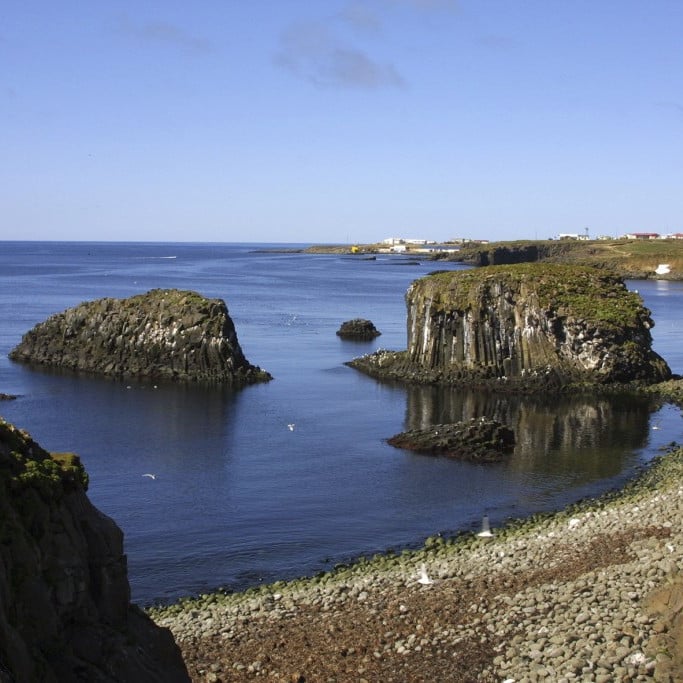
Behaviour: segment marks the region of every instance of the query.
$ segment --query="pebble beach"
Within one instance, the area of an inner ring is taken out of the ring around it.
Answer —
[[[561,512],[513,522],[486,537],[470,534],[451,539],[432,536],[421,550],[365,558],[316,577],[268,585],[237,594],[215,593],[148,610],[154,621],[173,632],[194,681],[270,681],[338,683],[484,681],[515,683],[542,681],[683,681],[677,660],[675,614],[680,587],[678,573],[683,557],[683,449],[676,448],[661,456],[623,490],[579,504]]]

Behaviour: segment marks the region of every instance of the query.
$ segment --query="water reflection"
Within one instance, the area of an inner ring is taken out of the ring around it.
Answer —
[[[407,390],[406,429],[424,429],[434,424],[456,422],[483,416],[505,423],[514,429],[517,441],[514,453],[504,466],[512,471],[531,472],[537,474],[572,474],[575,481],[580,482],[617,476],[635,452],[648,444],[650,415],[659,405],[655,398],[635,396],[553,396],[515,396],[440,387],[410,386]]]

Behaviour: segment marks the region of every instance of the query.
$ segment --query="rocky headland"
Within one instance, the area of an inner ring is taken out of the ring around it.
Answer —
[[[627,279],[683,280],[683,239],[652,239],[606,238],[597,240],[557,239],[520,240],[493,242],[482,242],[474,240],[463,240],[428,246],[405,244],[406,251],[396,256],[403,261],[418,256],[423,260],[453,261],[466,263],[474,266],[505,265],[536,262],[572,265],[588,265],[610,270]],[[312,254],[349,254],[354,253],[364,255],[387,252],[387,246],[379,243],[359,245],[316,245],[303,249],[287,250]]]
[[[584,240],[545,240],[498,242],[486,244],[469,243],[462,245],[456,254],[441,252],[437,257],[469,263],[475,266],[502,265],[526,262],[536,262],[572,265],[589,265],[617,273],[625,279],[683,280],[683,239],[624,239]],[[667,268],[660,268],[662,264]]]
[[[11,360],[49,367],[79,371],[119,378],[142,378],[160,380],[214,382],[238,386],[270,380],[270,374],[247,361],[239,344],[234,324],[223,300],[206,298],[193,291],[155,289],[143,294],[124,299],[106,298],[84,303],[52,316],[26,333],[10,354]]]
[[[153,623],[143,611],[131,604],[122,532],[113,521],[94,507],[86,496],[87,476],[77,456],[67,453],[48,453],[26,434],[0,418],[0,683],[68,683],[72,682],[105,683],[139,682],[180,683],[189,680],[186,668],[171,634]]]
[[[408,347],[406,351],[381,351],[350,361],[350,365],[372,376],[413,382],[490,387],[499,390],[542,390],[633,383],[651,384],[669,379],[672,373],[665,361],[653,351],[650,331],[654,323],[638,294],[628,291],[622,279],[612,273],[591,267],[537,264],[521,264],[508,266],[492,266],[463,271],[438,272],[415,281],[406,292]]]

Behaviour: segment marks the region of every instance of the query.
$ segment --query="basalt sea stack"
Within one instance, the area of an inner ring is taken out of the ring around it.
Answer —
[[[209,299],[190,291],[156,289],[127,299],[106,298],[84,303],[54,315],[28,332],[10,354],[11,360],[94,373],[115,377],[161,379],[216,382],[239,386],[272,379],[270,375],[247,361],[239,344],[234,325],[224,300]]]
[[[351,365],[374,376],[426,383],[461,384],[525,390],[633,382],[654,383],[670,378],[671,372],[665,361],[653,351],[650,330],[654,323],[638,294],[628,291],[622,279],[611,273],[589,267],[537,264],[520,264],[432,274],[413,283],[406,293],[408,350],[400,352],[382,351],[351,361]]]
[[[113,521],[94,507],[86,496],[87,476],[77,456],[66,453],[48,453],[25,433],[0,418],[0,682],[5,683],[61,683],[83,681],[110,683],[141,681],[152,683],[189,683],[190,679],[178,648],[168,630],[158,627],[138,608],[131,604],[122,532]]]

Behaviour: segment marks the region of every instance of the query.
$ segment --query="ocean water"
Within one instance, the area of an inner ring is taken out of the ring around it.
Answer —
[[[28,431],[45,449],[79,453],[90,475],[89,498],[124,529],[133,601],[148,604],[223,587],[233,589],[315,573],[360,555],[417,545],[430,535],[478,528],[485,513],[496,526],[509,518],[552,509],[617,486],[668,443],[682,440],[680,410],[645,399],[563,398],[551,401],[377,382],[344,365],[347,360],[378,348],[403,349],[406,344],[405,290],[413,280],[436,269],[461,268],[458,264],[419,262],[402,256],[379,256],[374,261],[336,255],[310,255],[282,252],[287,245],[3,242],[0,251],[0,391],[19,395],[17,400],[0,403],[0,415]],[[219,388],[120,381],[37,370],[11,362],[6,356],[31,326],[75,304],[102,297],[126,297],[158,287],[191,289],[226,301],[246,357],[273,374],[273,381],[236,391]],[[405,429],[484,415],[504,420],[515,428],[519,444],[505,463],[481,466],[418,455],[392,448],[385,439]],[[677,373],[683,373],[683,350],[675,335],[683,304],[682,282],[632,282],[653,314],[655,348]],[[342,322],[355,317],[370,318],[382,333],[374,342],[341,341],[335,333]]]

